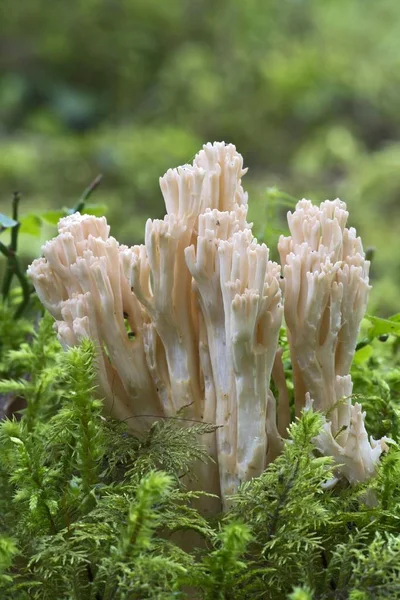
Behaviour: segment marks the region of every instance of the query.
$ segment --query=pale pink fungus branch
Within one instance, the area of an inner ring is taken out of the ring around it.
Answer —
[[[59,221],[59,235],[43,247],[43,258],[35,260],[28,270],[40,299],[55,318],[58,337],[65,347],[76,345],[86,336],[96,343],[99,388],[109,414],[128,421],[133,430],[149,426],[149,418],[173,417],[181,410],[185,418],[214,424],[218,427],[206,442],[215,464],[195,466],[199,487],[220,494],[225,507],[240,483],[260,474],[282,449],[290,419],[289,398],[278,340],[283,313],[280,267],[269,260],[269,249],[254,239],[251,224],[247,222],[247,195],[242,188],[243,160],[232,144],[206,144],[191,164],[169,170],[159,181],[168,214],[162,220],[147,220],[144,245],[123,246],[110,236],[106,219],[76,213]],[[345,228],[348,213],[342,201],[324,202],[319,208],[304,199],[288,217],[291,236],[280,239],[279,248],[284,275],[285,311],[293,367],[297,415],[311,396],[316,409],[325,413],[327,421],[316,443],[322,453],[333,455],[337,464],[346,463],[341,472],[352,482],[372,473],[385,442],[366,442],[362,410],[351,405],[352,386],[349,371],[369,290],[367,262],[355,230]],[[268,386],[272,373],[278,393],[278,405]]]
[[[349,374],[361,321],[365,313],[369,289],[369,263],[365,258],[361,241],[353,228],[346,228],[348,214],[345,203],[338,200],[326,201],[317,207],[307,200],[299,201],[293,214],[288,212],[288,220],[291,236],[281,237],[278,244],[284,276],[285,298],[285,317],[289,338],[295,386],[295,402],[297,415],[304,406],[307,397],[312,399],[314,408],[326,414],[327,421],[321,434],[315,443],[324,454],[332,455],[339,465],[339,454],[345,464],[339,468],[340,473],[352,482],[365,480],[365,473],[372,475],[380,454],[386,447],[384,440],[369,443],[363,422],[365,417],[359,405],[351,405],[352,383]]]
[[[76,214],[59,221],[59,236],[43,247],[44,258],[34,261],[29,272],[41,300],[55,318],[59,339],[66,346],[77,344],[84,336],[93,339],[98,349],[98,369],[100,392],[105,398],[105,406],[116,418],[129,420],[134,429],[146,420],[135,418],[144,415],[171,417],[183,408],[188,418],[214,423],[219,427],[208,443],[208,448],[216,463],[216,471],[197,466],[202,488],[222,494],[224,504],[240,483],[261,472],[282,442],[275,420],[275,400],[267,395],[283,311],[279,281],[279,266],[269,261],[267,246],[257,244],[247,220],[247,195],[242,188],[243,160],[232,144],[206,144],[191,164],[169,170],[159,181],[168,214],[161,220],[147,220],[144,245],[127,248],[110,236],[106,220]]]

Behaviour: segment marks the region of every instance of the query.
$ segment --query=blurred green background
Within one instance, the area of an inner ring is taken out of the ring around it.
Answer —
[[[100,172],[105,176],[92,201],[105,204],[113,235],[129,245],[141,241],[145,219],[164,215],[157,179],[166,169],[189,161],[205,141],[222,140],[235,143],[250,169],[245,181],[256,231],[273,247],[286,210],[267,189],[275,186],[298,198],[305,197],[318,201],[339,196],[349,204],[351,222],[363,237],[365,247],[376,247],[372,271],[374,289],[369,309],[383,315],[399,311],[400,267],[400,0],[166,0],[82,0],[73,2],[41,0],[0,0],[0,211],[8,212],[12,192],[17,189],[23,193],[23,211],[29,212],[72,206],[90,181]],[[27,234],[23,240],[24,253],[39,253],[39,238]],[[54,234],[50,226],[41,231],[42,236]],[[27,229],[35,233],[34,221]]]

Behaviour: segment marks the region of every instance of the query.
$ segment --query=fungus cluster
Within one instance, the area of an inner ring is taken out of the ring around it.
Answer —
[[[316,444],[321,452],[334,456],[342,474],[352,481],[359,481],[372,474],[385,442],[368,441],[361,407],[350,403],[352,388],[349,370],[368,293],[368,264],[354,230],[344,228],[348,214],[342,201],[324,202],[319,209],[303,199],[289,218],[291,237],[280,239],[279,246],[284,278],[280,274],[280,266],[270,260],[267,245],[257,243],[247,219],[247,195],[242,188],[243,160],[232,144],[206,144],[191,164],[170,170],[159,180],[167,212],[163,220],[147,220],[144,244],[127,248],[110,236],[106,219],[77,213],[59,220],[58,236],[43,246],[43,257],[34,261],[28,271],[42,303],[53,314],[59,339],[65,347],[76,345],[87,336],[97,345],[99,390],[109,414],[130,424],[133,429],[147,428],[150,419],[173,416],[183,410],[185,417],[217,425],[216,433],[209,436],[208,449],[216,464],[207,469],[198,467],[199,485],[221,496],[224,504],[240,483],[260,474],[280,452],[290,419],[289,399],[277,342],[284,312],[288,330],[295,383],[297,414],[310,396],[316,409],[326,413],[326,422]],[[270,390],[271,372],[279,393],[278,403]]]
[[[365,258],[361,240],[356,234],[355,228],[346,228],[348,216],[345,203],[338,199],[324,202],[318,207],[307,200],[299,201],[293,213],[288,212],[288,222],[291,235],[287,237],[281,236],[278,245],[285,282],[285,320],[288,332],[295,389],[295,406],[297,415],[305,405],[307,397],[312,401],[314,408],[327,416],[321,433],[316,440],[317,447],[323,454],[333,456],[335,462],[340,466],[339,471],[351,482],[363,481],[373,475],[380,454],[387,448],[385,440],[369,440],[364,424],[365,414],[358,403],[351,405],[352,381],[349,373],[356,346],[360,324],[366,310],[369,288],[369,262]]]

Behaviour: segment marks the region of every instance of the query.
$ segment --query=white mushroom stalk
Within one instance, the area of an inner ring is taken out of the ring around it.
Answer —
[[[99,386],[109,413],[120,419],[127,419],[133,429],[146,425],[145,415],[171,417],[183,409],[186,417],[218,425],[215,438],[209,440],[209,449],[216,463],[216,475],[198,468],[202,488],[220,494],[225,505],[230,494],[235,492],[241,482],[260,474],[283,444],[276,419],[275,399],[269,392],[269,381],[276,351],[283,310],[279,283],[280,267],[270,261],[267,246],[257,244],[247,220],[247,195],[242,188],[241,179],[246,172],[242,158],[233,145],[215,143],[204,146],[192,164],[170,170],[159,180],[167,211],[163,220],[149,220],[146,225],[144,246],[124,247],[110,236],[106,220],[77,214],[60,220],[58,236],[43,247],[43,257],[32,264],[29,273],[41,300],[55,318],[59,339],[66,347],[76,344],[84,337],[90,337],[97,344]]]
[[[349,373],[361,321],[365,313],[369,289],[369,263],[365,258],[361,241],[353,228],[346,228],[348,214],[345,203],[338,200],[326,201],[317,207],[307,200],[299,201],[293,214],[288,212],[288,220],[291,236],[280,238],[278,246],[283,268],[285,292],[285,319],[288,331],[295,388],[295,404],[297,415],[305,405],[306,397],[311,397],[314,408],[326,414],[327,422],[321,435],[316,442],[322,453],[334,456],[337,465],[343,463],[338,471],[352,482],[365,480],[366,476],[372,475],[380,454],[386,447],[384,440],[369,443],[364,424],[365,415],[360,406],[351,404],[352,384]]]
[[[250,229],[239,230],[226,240],[219,238],[221,222],[226,232],[240,222],[234,211],[229,214],[213,211],[215,226],[212,230],[210,219],[203,219],[200,225],[197,250],[192,246],[186,250],[186,260],[194,281],[194,286],[205,323],[216,399],[215,422],[223,425],[217,432],[217,443],[221,485],[224,497],[233,493],[240,482],[263,471],[266,465],[268,446],[277,443],[272,439],[274,434],[280,439],[276,430],[275,413],[267,411],[269,382],[277,344],[283,309],[279,284],[279,266],[268,260],[268,248],[264,245],[258,245],[252,238]],[[272,417],[274,424],[266,427]],[[272,432],[269,440],[267,433],[267,428]],[[231,227],[226,223],[229,218]]]

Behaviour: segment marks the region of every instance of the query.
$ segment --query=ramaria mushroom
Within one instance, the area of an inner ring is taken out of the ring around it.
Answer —
[[[206,144],[191,164],[170,170],[159,180],[167,211],[163,220],[147,220],[144,244],[127,248],[109,236],[109,228],[104,218],[75,214],[60,220],[58,236],[43,247],[44,258],[35,261],[28,270],[41,300],[55,318],[58,337],[65,347],[77,344],[84,337],[92,338],[98,349],[98,373],[100,392],[110,413],[117,418],[127,420],[133,429],[146,425],[145,415],[171,417],[183,409],[187,418],[214,423],[218,428],[207,446],[216,463],[216,475],[199,467],[200,485],[205,489],[221,494],[224,504],[241,482],[260,474],[282,445],[276,422],[275,400],[269,392],[269,381],[276,351],[283,310],[279,281],[280,267],[270,261],[267,247],[256,243],[247,220],[247,195],[242,188],[243,160],[232,144]],[[136,335],[130,337],[125,321]]]
[[[344,464],[338,470],[352,482],[364,480],[366,475],[371,475],[385,445],[384,440],[369,443],[364,424],[365,415],[360,406],[351,404],[352,384],[349,374],[361,321],[365,313],[369,289],[369,263],[365,258],[361,241],[353,228],[346,228],[348,214],[345,203],[337,199],[333,201],[325,201],[318,207],[307,200],[299,201],[293,214],[288,212],[288,221],[291,235],[287,237],[281,236],[278,244],[284,276],[285,300],[285,318],[288,331],[295,389],[295,406],[298,415],[304,406],[307,396],[313,400],[313,407],[326,415],[326,424],[316,444],[322,452],[333,456],[338,464],[342,456]]]

